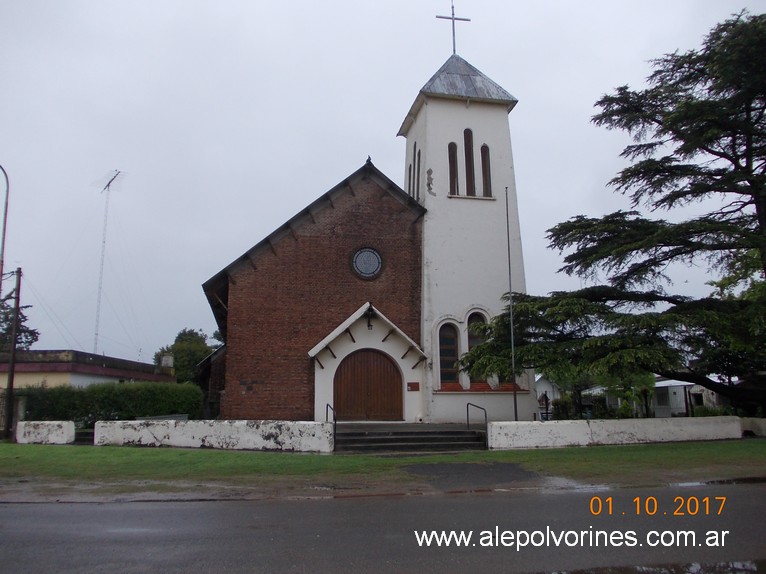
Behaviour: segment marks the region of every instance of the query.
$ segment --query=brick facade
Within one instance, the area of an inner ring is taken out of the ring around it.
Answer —
[[[226,338],[226,364],[225,387],[221,404],[221,417],[229,419],[261,419],[314,420],[314,368],[307,352],[368,300],[416,342],[420,343],[422,223],[423,209],[369,163],[323,196],[205,284],[204,288]],[[379,276],[371,280],[362,279],[353,271],[352,255],[362,247],[372,247],[382,255],[383,267]]]

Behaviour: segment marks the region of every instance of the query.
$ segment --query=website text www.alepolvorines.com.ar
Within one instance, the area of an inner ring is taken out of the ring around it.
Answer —
[[[728,530],[712,530],[698,532],[694,530],[651,530],[642,535],[633,530],[597,530],[591,526],[586,530],[556,530],[548,526],[543,530],[505,530],[496,525],[493,529],[477,531],[471,530],[432,530],[414,531],[417,544],[422,547],[501,547],[514,548],[517,552],[527,548],[544,547],[579,547],[583,548],[612,547],[722,547],[727,543]]]

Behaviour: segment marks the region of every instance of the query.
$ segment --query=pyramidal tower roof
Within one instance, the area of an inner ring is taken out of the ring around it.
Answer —
[[[421,89],[416,99],[406,117],[397,135],[406,135],[426,97],[433,97],[468,100],[505,104],[509,113],[519,101],[507,91],[457,54],[453,54]]]

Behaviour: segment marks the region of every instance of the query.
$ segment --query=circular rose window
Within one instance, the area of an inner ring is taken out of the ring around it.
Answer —
[[[379,253],[375,250],[371,248],[362,248],[353,255],[352,262],[354,271],[361,277],[367,279],[371,279],[378,276],[382,268],[382,259]]]

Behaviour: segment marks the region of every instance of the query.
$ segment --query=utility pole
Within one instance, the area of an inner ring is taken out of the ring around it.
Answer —
[[[508,262],[509,305],[510,348],[511,352],[512,378],[514,384],[513,391],[514,421],[518,421],[517,386],[517,378],[515,370],[515,347],[514,336],[513,313],[513,295],[512,272],[512,249],[510,221],[510,207],[508,185],[505,188],[506,214],[506,223]]]
[[[20,290],[22,273],[21,268],[17,268],[15,273],[16,275],[16,283],[14,293],[14,305],[12,317],[10,354],[8,368],[6,395],[6,412],[4,434],[5,439],[12,439],[15,433],[13,428],[14,410],[14,398],[13,393],[15,369],[16,357],[16,348],[18,329],[20,306]]]
[[[4,267],[5,244],[8,209],[9,195],[10,188],[8,174],[1,164],[0,168],[5,180],[5,194],[4,207],[2,219],[2,234],[0,240],[0,299],[2,296],[2,286]]]

